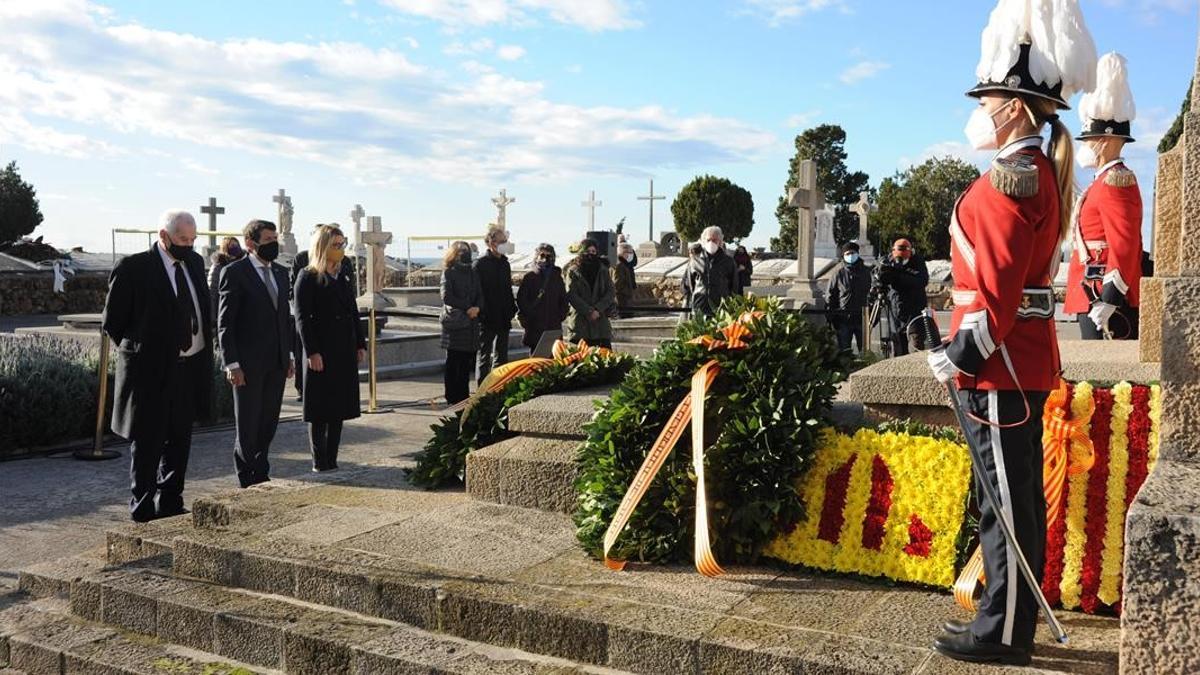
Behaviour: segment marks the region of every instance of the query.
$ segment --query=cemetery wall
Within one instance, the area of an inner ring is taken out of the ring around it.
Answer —
[[[79,273],[67,280],[65,285],[66,293],[54,293],[54,272],[42,272],[20,272],[0,274],[0,316],[35,314],[54,314],[97,313],[102,311],[107,290],[108,273],[91,272]]]

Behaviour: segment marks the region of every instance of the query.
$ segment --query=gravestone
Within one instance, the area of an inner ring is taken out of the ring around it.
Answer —
[[[371,249],[367,259],[367,288],[365,293],[359,297],[357,304],[360,309],[367,309],[372,308],[379,310],[392,306],[392,301],[381,293],[384,283],[384,276],[386,272],[385,261],[385,249],[392,239],[392,233],[382,231],[381,216],[367,216],[368,229],[363,234],[363,241]]]
[[[365,254],[365,245],[362,239],[362,219],[366,214],[361,204],[356,204],[354,209],[349,214],[353,224],[353,249],[355,256],[361,259]]]
[[[501,189],[498,196],[491,199],[492,202],[496,207],[498,211],[496,225],[499,230],[507,232],[506,219],[506,210],[508,205],[516,202],[516,197],[508,197],[506,189]]]
[[[857,215],[859,220],[859,233],[856,240],[860,247],[860,255],[864,258],[873,259],[876,255],[874,248],[870,241],[868,228],[870,215],[876,207],[869,202],[870,193],[865,191],[860,193],[860,200],[851,207],[851,211]]]
[[[1179,144],[1182,148],[1182,169],[1177,268],[1172,260],[1164,260],[1170,277],[1161,278],[1162,306],[1172,310],[1161,314],[1161,371],[1162,399],[1158,462],[1132,505],[1127,516],[1120,658],[1122,674],[1200,672],[1200,621],[1196,620],[1196,607],[1200,605],[1200,510],[1200,438],[1192,425],[1200,416],[1200,258],[1200,141],[1200,85],[1200,64],[1193,88],[1192,112],[1185,117],[1185,131]],[[1175,235],[1165,223],[1157,240],[1165,245]]]
[[[201,213],[209,216],[208,227],[209,232],[214,233],[218,230],[217,225],[217,216],[225,213],[225,208],[217,205],[217,201],[215,197],[210,197],[207,205],[202,205],[200,208]],[[208,235],[208,252],[211,254],[217,250],[217,238],[215,234]]]
[[[662,255],[662,249],[659,244],[653,241],[642,242],[637,248],[636,253],[639,261],[650,261]]]
[[[294,211],[291,198],[284,189],[280,189],[277,194],[271,199],[278,204],[278,219],[277,223],[281,245],[281,252],[286,260],[290,260],[299,252],[292,229],[292,223]]]
[[[679,236],[675,231],[661,233],[659,243],[660,243],[659,254],[663,256],[678,256],[685,255],[684,244]]]
[[[796,261],[791,259],[783,258],[764,260],[754,262],[752,277],[758,279],[768,279],[773,280],[781,277],[789,270],[794,271],[796,267]]]
[[[821,209],[815,213],[815,235],[814,258],[836,258],[838,254],[838,247],[834,235],[834,212],[827,209]]]
[[[685,257],[673,256],[662,256],[649,261],[641,265],[635,270],[635,274],[640,277],[658,279],[664,277],[670,273],[685,266],[689,260]]]
[[[661,195],[655,195],[654,190],[654,182],[652,178],[649,182],[649,194],[646,196],[640,196],[636,198],[640,201],[647,201],[649,206],[649,221],[648,230],[650,239],[653,240],[654,226],[654,202],[667,199]]]
[[[595,192],[593,189],[589,194],[588,200],[581,202],[581,206],[588,209],[588,222],[587,231],[590,232],[595,230],[594,224],[595,212],[596,208],[602,206],[604,202],[595,200]]]
[[[814,221],[816,212],[824,208],[824,198],[817,184],[815,163],[811,160],[803,160],[800,165],[798,187],[788,189],[788,206],[798,209],[798,224],[796,280],[788,295],[798,303],[820,307],[823,303],[814,279],[815,233]]]

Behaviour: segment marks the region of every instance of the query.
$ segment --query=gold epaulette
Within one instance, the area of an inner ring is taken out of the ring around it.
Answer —
[[[1126,188],[1136,185],[1137,181],[1135,173],[1131,170],[1123,166],[1116,166],[1105,173],[1104,181],[1106,185],[1121,188]]]
[[[1016,153],[1010,156],[993,160],[990,172],[990,180],[994,188],[1008,196],[1019,199],[1032,197],[1037,195],[1039,190],[1039,170],[1032,156],[1020,153]]]

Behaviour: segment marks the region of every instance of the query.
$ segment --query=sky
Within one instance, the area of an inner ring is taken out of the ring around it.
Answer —
[[[797,132],[820,123],[836,123],[847,131],[848,166],[868,173],[873,184],[929,157],[951,155],[986,166],[987,156],[968,151],[962,131],[974,102],[962,95],[972,84],[990,0],[327,0],[0,0],[0,162],[17,161],[23,176],[37,188],[45,221],[36,233],[62,248],[110,251],[113,228],[156,228],[159,214],[169,208],[189,208],[207,228],[199,207],[214,196],[226,210],[217,227],[237,231],[249,218],[277,219],[272,197],[282,187],[292,196],[298,235],[323,222],[348,223],[355,203],[395,235],[389,254],[404,255],[407,236],[480,237],[497,213],[490,200],[502,187],[517,201],[508,207],[508,228],[519,252],[545,240],[561,246],[582,236],[589,218],[581,202],[595,190],[597,228],[612,228],[622,217],[635,243],[648,236],[648,180],[666,200],[654,202],[656,231],[671,229],[669,206],[679,188],[702,173],[727,177],[753,193],[756,223],[747,243],[762,246],[779,231],[774,214]],[[1138,113],[1128,157],[1150,205],[1157,142],[1174,119],[1196,65],[1198,0],[1080,0],[1100,53],[1116,50],[1127,56]],[[145,247],[145,236],[117,235],[117,250],[129,253]],[[430,244],[415,244],[414,256],[437,255]],[[1073,111],[1063,117],[1076,130],[1080,120]]]

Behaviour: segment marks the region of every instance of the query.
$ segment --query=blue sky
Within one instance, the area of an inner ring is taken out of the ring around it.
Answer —
[[[488,198],[503,186],[518,201],[509,208],[509,228],[520,249],[543,239],[561,245],[583,233],[587,215],[580,203],[592,189],[604,204],[597,212],[597,224],[611,225],[624,216],[636,242],[645,239],[647,180],[669,200],[657,203],[656,230],[670,227],[669,203],[678,188],[699,173],[724,175],[752,191],[757,221],[749,242],[760,246],[779,229],[773,214],[796,132],[829,121],[847,129],[850,167],[870,173],[872,184],[928,156],[952,154],[980,163],[986,159],[967,151],[961,131],[973,104],[961,94],[973,83],[981,32],[993,3],[985,0],[694,0],[329,0],[325,2],[134,0],[6,0],[0,3],[0,83],[0,161],[16,160],[39,192],[46,221],[39,231],[57,245],[108,251],[112,227],[153,227],[160,211],[173,206],[194,209],[214,195],[227,209],[220,226],[235,229],[251,217],[276,217],[271,197],[281,187],[294,196],[298,232],[318,222],[348,222],[348,212],[358,202],[398,237],[390,253],[400,253],[405,235],[477,235],[496,214]],[[1149,198],[1157,139],[1173,120],[1195,66],[1198,0],[1081,0],[1100,53],[1116,49],[1128,57],[1139,116],[1129,157]],[[145,238],[122,236],[117,249],[135,251]]]

